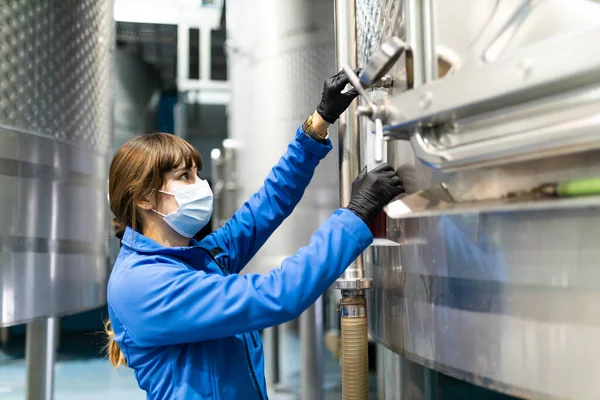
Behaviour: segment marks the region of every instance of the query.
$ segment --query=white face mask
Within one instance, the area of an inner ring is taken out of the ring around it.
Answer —
[[[181,235],[187,238],[191,238],[203,228],[209,221],[212,215],[213,209],[213,194],[211,188],[206,180],[200,180],[199,182],[176,189],[172,193],[160,190],[158,190],[162,193],[174,196],[179,206],[177,210],[167,215],[161,213],[153,209],[153,211],[162,216],[167,224],[174,230]]]

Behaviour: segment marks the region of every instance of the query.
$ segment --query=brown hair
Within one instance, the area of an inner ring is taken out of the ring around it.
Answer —
[[[110,208],[114,216],[113,225],[116,237],[122,241],[125,230],[128,226],[139,232],[143,231],[143,221],[136,206],[136,201],[146,198],[151,199],[156,199],[156,190],[163,189],[165,182],[165,174],[173,169],[184,165],[188,167],[195,165],[200,171],[202,167],[202,160],[197,150],[186,141],[176,136],[162,133],[153,133],[132,138],[121,146],[115,154],[111,163],[109,174],[109,192]],[[115,368],[128,364],[118,345],[114,340],[114,334],[108,319],[105,323],[105,330],[107,337],[107,350],[110,361]]]

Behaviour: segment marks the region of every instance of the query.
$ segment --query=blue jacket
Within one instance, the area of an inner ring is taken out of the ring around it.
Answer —
[[[109,312],[116,339],[141,388],[146,391],[149,399],[245,399],[267,399],[262,345],[257,331],[297,318],[306,309],[338,278],[349,264],[371,244],[372,236],[365,223],[345,208],[335,211],[312,237],[309,245],[283,261],[281,268],[273,270],[267,275],[253,274],[239,276],[239,272],[299,202],[319,162],[331,149],[331,143],[319,144],[299,130],[286,153],[269,174],[262,188],[247,201],[224,226],[200,242],[192,241],[189,247],[166,248],[129,228],[125,231],[120,252],[108,284],[108,300]]]

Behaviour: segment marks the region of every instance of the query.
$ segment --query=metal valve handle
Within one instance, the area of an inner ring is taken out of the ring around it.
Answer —
[[[363,97],[370,107],[375,107],[375,105],[368,93],[363,87],[358,76],[357,76],[349,65],[343,65],[343,69],[349,79],[352,86],[358,91],[359,95]]]
[[[348,65],[344,65],[343,69],[348,77],[350,82],[367,103],[367,106],[358,108],[358,114],[362,116],[366,116],[375,122],[375,132],[374,155],[375,162],[379,163],[383,162],[383,150],[384,146],[383,131],[383,119],[382,121],[383,110],[375,104],[368,93],[363,87],[358,76],[354,72]]]
[[[383,120],[385,117],[385,108],[381,106],[376,105],[365,88],[372,86],[382,79],[400,57],[408,46],[400,39],[396,37],[392,37],[382,43],[380,48],[372,57],[364,68],[360,79],[348,65],[344,65],[343,69],[348,77],[351,84],[364,99],[367,103],[367,107],[359,107],[358,114],[362,116],[366,116],[375,122],[375,132],[374,155],[375,161],[380,164],[383,160],[384,139],[383,130]]]

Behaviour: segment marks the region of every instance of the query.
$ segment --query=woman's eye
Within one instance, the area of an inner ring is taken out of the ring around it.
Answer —
[[[180,178],[181,179],[186,180],[190,177],[188,177],[188,173],[185,173],[181,175]]]

